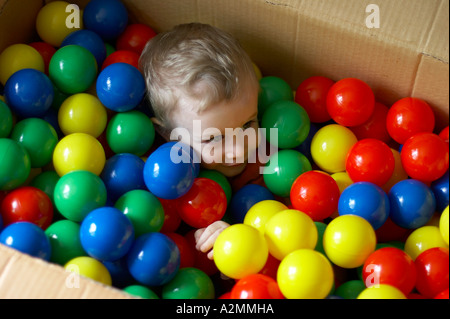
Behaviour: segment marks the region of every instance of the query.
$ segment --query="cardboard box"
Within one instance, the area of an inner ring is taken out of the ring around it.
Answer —
[[[234,34],[241,42],[264,75],[274,75],[285,79],[294,89],[307,77],[315,75],[327,76],[335,80],[347,77],[356,77],[365,81],[372,87],[378,100],[389,106],[402,97],[412,96],[424,99],[433,107],[437,121],[436,129],[439,130],[448,125],[449,107],[449,0],[216,0],[122,0],[129,10],[130,21],[146,23],[158,31],[168,30],[177,24],[196,21],[213,24]],[[22,254],[0,245],[0,298],[117,298],[128,297],[117,290],[83,279],[81,289],[68,288],[65,283],[68,274],[62,268]],[[38,11],[48,1],[24,0],[0,0],[0,51],[14,43],[26,43],[36,38],[34,23]],[[87,0],[71,0],[83,8]]]

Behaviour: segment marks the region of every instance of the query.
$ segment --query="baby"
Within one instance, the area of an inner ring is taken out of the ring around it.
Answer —
[[[230,133],[239,132],[244,134],[258,129],[258,100],[259,84],[252,61],[237,41],[228,33],[209,25],[197,23],[178,25],[170,31],[161,33],[149,41],[140,58],[140,67],[145,77],[148,90],[148,96],[155,115],[152,119],[157,132],[167,141],[176,138],[182,142],[191,146],[200,158],[204,169],[216,170],[228,177],[233,177],[243,172],[250,156],[255,152],[258,146],[258,139],[237,139]],[[213,258],[212,248],[217,237],[229,225],[222,221],[218,221],[205,228],[197,230],[195,234],[197,249],[208,254],[209,259]],[[189,134],[179,134],[175,132],[186,132]]]

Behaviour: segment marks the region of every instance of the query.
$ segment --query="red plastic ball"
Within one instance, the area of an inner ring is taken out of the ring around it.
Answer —
[[[448,300],[449,298],[449,289],[446,289],[435,296],[434,299],[444,299]]]
[[[377,139],[386,143],[389,143],[391,139],[386,127],[386,119],[389,108],[385,105],[376,101],[374,110],[370,118],[364,123],[358,126],[355,126],[350,128],[357,138],[359,140],[368,138],[372,138]]]
[[[429,248],[423,252],[416,258],[415,262],[417,270],[417,277],[416,288],[424,297],[432,298],[442,291],[443,291],[449,288],[449,249],[441,247]]]
[[[108,66],[115,63],[127,63],[137,68],[139,68],[139,54],[133,51],[123,50],[119,50],[110,54],[105,60],[102,65],[102,70]]]
[[[222,219],[226,211],[227,205],[227,199],[222,187],[216,182],[207,178],[196,178],[192,186],[188,192],[177,200],[178,213],[181,219],[187,224],[195,228],[203,228],[208,226],[214,222]]]
[[[260,274],[253,274],[245,277],[239,280],[234,286],[231,291],[230,299],[285,299],[279,288],[276,280],[268,276]]]
[[[346,170],[350,178],[355,182],[365,181],[373,183],[381,187],[382,186],[389,181],[394,171],[395,165],[395,160],[392,151],[386,143],[376,139],[364,139],[357,142],[350,150],[347,155],[346,162]]]
[[[373,92],[369,85],[363,81],[355,78],[347,78],[338,81],[331,87],[327,95],[327,110],[333,120],[340,125],[349,127],[361,125],[369,119],[373,112],[375,105],[375,97]]]
[[[448,126],[441,130],[440,134],[439,132],[439,137],[441,137],[445,142],[449,143],[449,126]]]
[[[417,274],[415,263],[409,255],[400,249],[392,247],[386,247],[377,250],[370,255],[366,260],[364,264],[362,273],[364,284],[368,287],[379,284],[387,284],[399,288],[406,296],[410,293],[414,287],[416,282]]]
[[[266,263],[263,268],[259,273],[267,276],[271,277],[276,280],[277,278],[277,273],[279,265],[281,262],[281,261],[274,257],[269,253]]]
[[[340,191],[336,181],[329,175],[321,171],[309,171],[300,175],[294,182],[291,189],[290,196],[292,206],[296,209],[303,212],[309,216],[315,221],[320,221],[330,216],[337,210],[340,193]]]
[[[448,144],[441,138],[437,135],[432,133],[418,133],[407,140],[403,146],[401,153],[401,160],[404,170],[411,178],[419,180],[426,183],[436,180],[445,174],[449,167],[449,151]]]
[[[328,92],[331,87],[335,82],[327,77],[319,76],[313,76],[303,81],[298,87],[296,91],[295,98],[295,102],[302,106],[306,111],[309,117],[311,122],[316,123],[321,123],[329,121],[331,118],[327,110],[326,104],[326,100]]]
[[[194,256],[195,260],[194,267],[203,271],[209,276],[211,276],[219,272],[219,271],[214,261],[208,258],[207,253],[204,253],[196,249],[196,245],[195,234],[196,230],[195,229],[186,233],[184,237],[185,237],[193,252],[194,252]]]
[[[165,233],[165,236],[166,235],[174,241],[178,248],[180,253],[180,268],[190,267],[194,267],[195,261],[195,256],[191,246],[185,237],[177,233]]]
[[[53,206],[51,201],[47,194],[41,190],[37,188],[29,186],[25,186],[16,189],[7,194],[1,203],[1,213],[3,220],[4,226],[20,221],[24,221],[33,223],[45,230],[51,223],[53,218]]]
[[[387,129],[391,137],[400,144],[405,143],[407,139],[416,134],[422,132],[433,132],[435,125],[435,116],[429,104],[418,98],[407,97],[399,100],[391,106],[387,115],[386,122]]]
[[[164,222],[160,232],[165,233],[167,233],[176,232],[179,227],[181,223],[181,219],[177,211],[177,204],[175,200],[170,200],[159,198],[158,198],[162,205],[164,210]]]
[[[156,36],[156,32],[146,24],[130,24],[125,30],[118,38],[116,44],[116,50],[123,50],[134,51],[140,56],[145,46],[149,40]]]
[[[48,76],[49,65],[50,61],[56,50],[53,46],[45,42],[35,42],[28,44],[32,47],[38,51],[42,57],[44,61],[45,72]]]

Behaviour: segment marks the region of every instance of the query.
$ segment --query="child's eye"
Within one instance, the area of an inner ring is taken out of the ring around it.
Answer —
[[[256,120],[252,120],[244,124],[244,126],[242,128],[245,130],[253,126],[256,122]]]
[[[223,136],[221,135],[215,135],[217,136],[213,136],[208,140],[206,141],[209,143],[214,142],[218,142],[222,141]]]

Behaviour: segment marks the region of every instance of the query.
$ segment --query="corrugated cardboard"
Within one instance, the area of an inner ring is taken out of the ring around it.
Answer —
[[[413,96],[423,98],[433,107],[437,120],[437,130],[449,124],[449,0],[216,0],[123,0],[129,10],[131,21],[146,23],[158,31],[168,30],[177,24],[197,21],[212,24],[231,32],[238,38],[265,75],[275,75],[287,80],[294,90],[306,77],[317,75],[327,76],[335,80],[347,77],[356,77],[365,81],[371,86],[379,100],[389,106],[402,97]],[[0,298],[117,298],[128,297],[119,291],[88,280],[82,280],[81,288],[66,288],[67,272],[62,268],[0,246]],[[26,0],[0,0],[0,52],[10,44],[27,42],[35,39],[34,21],[39,9],[48,1]],[[372,4],[378,5],[380,28],[369,28],[365,21],[373,11],[366,12],[367,7]],[[78,4],[83,8],[87,0],[69,1]]]

